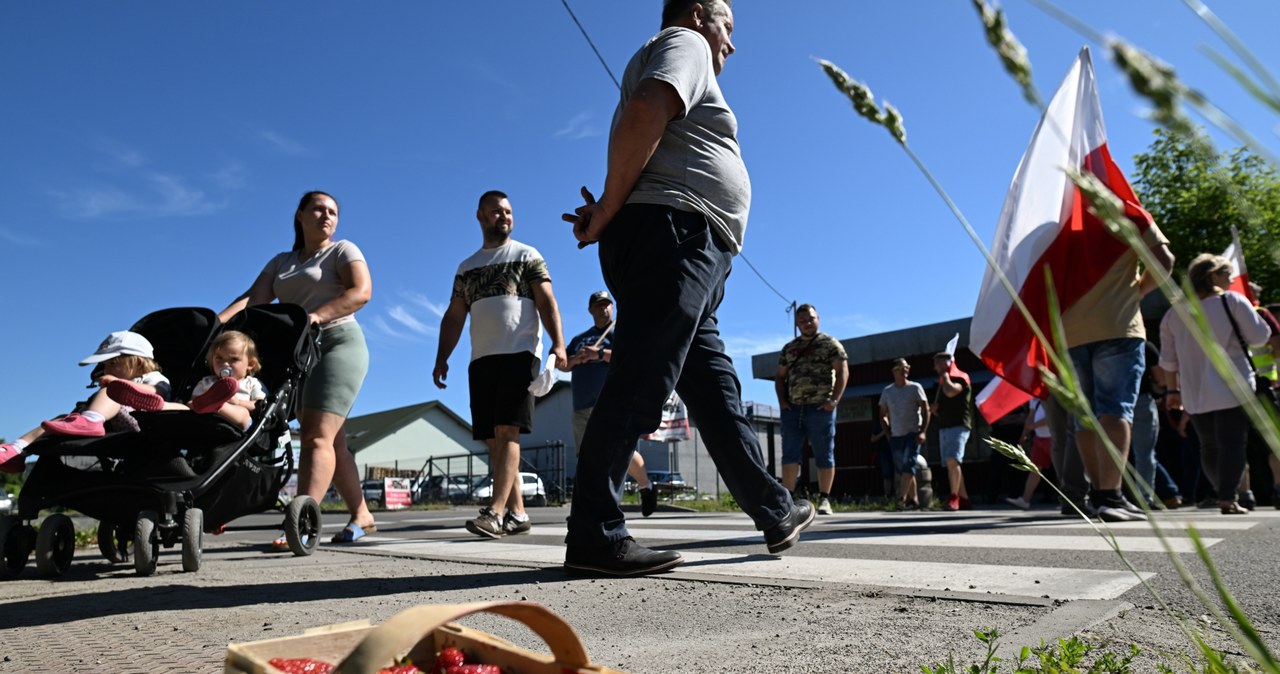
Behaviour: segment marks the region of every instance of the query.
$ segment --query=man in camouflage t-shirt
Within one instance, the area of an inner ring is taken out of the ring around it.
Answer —
[[[817,466],[820,496],[818,514],[828,515],[832,513],[829,498],[834,478],[834,453],[835,411],[847,383],[847,355],[841,343],[830,335],[819,333],[819,315],[810,303],[798,306],[795,315],[795,324],[801,334],[782,349],[775,381],[775,388],[781,410],[781,423],[783,439],[782,478],[785,488],[794,492],[799,474],[804,442],[807,436]]]
[[[483,247],[461,263],[456,274],[450,303],[441,320],[439,345],[433,379],[436,386],[445,389],[449,358],[460,338],[462,330],[470,315],[471,360],[467,371],[474,438],[488,443],[492,485],[492,502],[464,526],[474,534],[489,538],[528,532],[531,525],[524,510],[519,472],[520,434],[532,432],[534,401],[528,387],[539,373],[544,325],[551,340],[551,366],[566,368],[567,359],[560,318],[545,261],[537,250],[511,238],[515,220],[506,194],[493,190],[481,195],[476,216],[482,230]]]

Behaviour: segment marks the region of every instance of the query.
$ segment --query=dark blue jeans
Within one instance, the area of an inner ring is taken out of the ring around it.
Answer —
[[[1140,393],[1135,408],[1132,428],[1130,457],[1140,478],[1139,483],[1143,498],[1150,503],[1159,498],[1177,497],[1181,495],[1178,487],[1156,456],[1156,445],[1159,435],[1159,421],[1158,408],[1149,393]]]
[[[659,425],[663,403],[673,389],[680,394],[727,488],[759,530],[777,525],[792,509],[791,495],[766,469],[757,438],[742,410],[738,377],[719,337],[715,312],[722,299],[733,256],[727,247],[710,231],[703,216],[658,205],[627,204],[610,223],[598,245],[602,275],[619,308],[609,371],[585,432],[579,455],[566,543],[570,545],[603,545],[629,536],[619,504],[626,471],[640,435],[654,431]]]

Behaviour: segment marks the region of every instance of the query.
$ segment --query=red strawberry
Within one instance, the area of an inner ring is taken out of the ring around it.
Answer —
[[[378,674],[423,674],[421,670],[411,663],[404,663],[379,670]]]
[[[490,664],[464,664],[455,666],[449,667],[446,674],[503,674],[499,666]]]
[[[276,658],[269,661],[271,666],[287,674],[330,674],[334,668],[333,664],[308,658]]]
[[[463,665],[465,661],[463,653],[458,649],[454,647],[446,647],[439,652],[431,673],[434,674],[447,674],[448,670],[452,667]]]

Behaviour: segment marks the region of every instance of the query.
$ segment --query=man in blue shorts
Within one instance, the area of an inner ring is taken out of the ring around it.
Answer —
[[[1139,274],[1139,261],[1136,251],[1128,249],[1121,256],[1088,291],[1063,312],[1062,321],[1070,357],[1084,393],[1105,434],[1119,454],[1114,460],[1097,434],[1076,423],[1076,441],[1090,484],[1089,500],[1101,520],[1114,522],[1146,519],[1141,508],[1127,501],[1121,493],[1122,467],[1126,465],[1140,380],[1145,367],[1144,346],[1146,333],[1140,310],[1140,299],[1157,286],[1157,279],[1150,273]],[[1173,256],[1161,231],[1153,222],[1142,231],[1143,242],[1167,271],[1172,266]]]
[[[939,376],[939,383],[932,409],[936,425],[939,429],[939,444],[941,460],[947,471],[951,493],[943,507],[947,511],[968,510],[972,508],[967,492],[961,467],[972,426],[971,387],[968,375],[954,367],[954,354],[939,353],[934,356],[934,367]]]
[[[775,380],[775,389],[781,411],[782,441],[782,480],[785,487],[794,493],[799,474],[804,442],[808,439],[817,468],[819,494],[818,515],[831,515],[833,511],[829,499],[835,475],[834,450],[836,409],[846,387],[848,375],[847,356],[842,344],[832,336],[819,332],[819,316],[812,304],[802,304],[795,310],[795,323],[800,335],[782,348]]]
[[[921,506],[917,497],[916,474],[919,468],[916,460],[925,442],[927,429],[930,419],[930,410],[922,385],[907,379],[911,368],[904,358],[898,358],[893,361],[892,369],[894,381],[883,390],[879,402],[881,427],[888,436],[896,471],[900,476],[900,486],[898,496],[898,508],[905,510],[916,509]]]

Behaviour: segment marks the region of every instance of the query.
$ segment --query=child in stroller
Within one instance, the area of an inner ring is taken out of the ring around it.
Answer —
[[[97,380],[100,389],[70,414],[43,422],[40,426],[29,431],[13,442],[0,445],[0,472],[19,473],[24,470],[26,458],[23,451],[28,445],[46,434],[61,436],[88,437],[101,437],[109,430],[138,430],[137,422],[130,413],[132,408],[109,397],[105,390],[114,384],[125,383],[162,401],[170,396],[170,382],[161,372],[151,342],[142,335],[131,331],[118,331],[110,334],[100,345],[95,353],[80,361],[80,365],[99,365],[103,373]]]
[[[144,385],[121,379],[113,381],[107,386],[107,395],[119,404],[145,411],[190,410],[199,414],[214,413],[247,430],[252,424],[252,414],[259,400],[265,400],[267,396],[265,388],[255,375],[261,370],[256,344],[247,334],[236,330],[227,330],[218,335],[208,349],[206,361],[210,371],[218,374],[204,377],[195,386],[189,404],[170,402]]]

